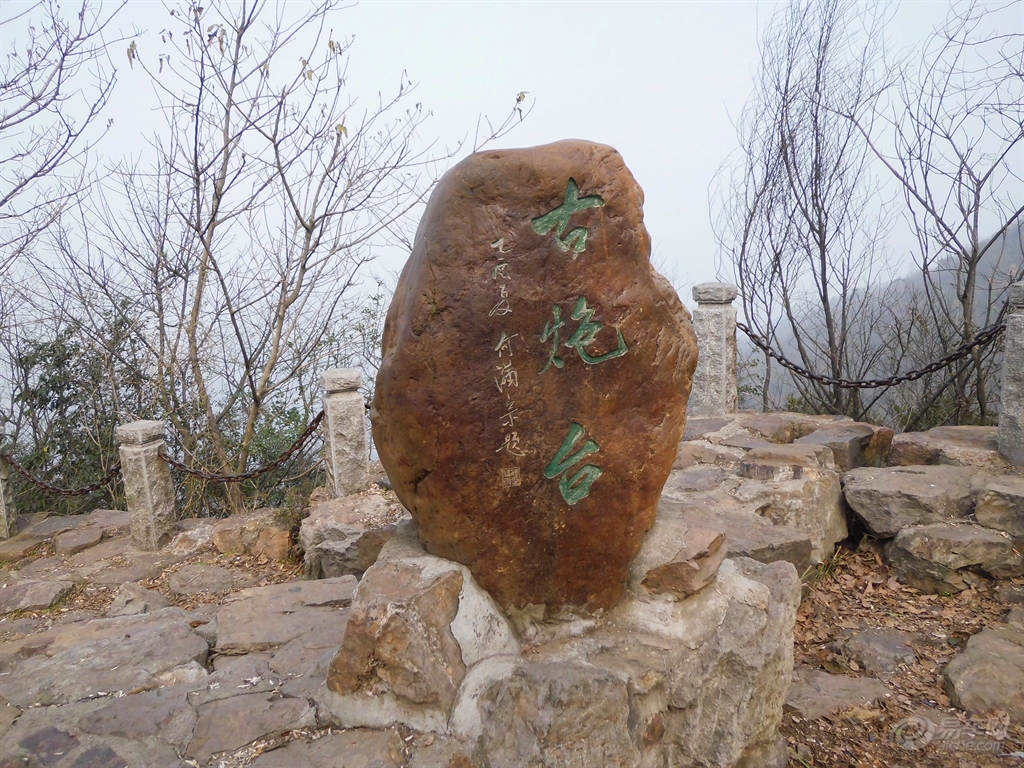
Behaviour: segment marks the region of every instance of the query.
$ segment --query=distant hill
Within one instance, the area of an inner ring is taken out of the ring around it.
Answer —
[[[855,336],[864,350],[884,349],[858,378],[881,378],[922,367],[946,354],[935,334],[935,315],[929,310],[923,277],[918,267],[914,266],[903,275],[891,281],[876,283],[860,294],[859,311],[853,321]],[[1020,222],[994,241],[986,251],[978,267],[974,321],[980,329],[995,322],[1005,303],[1007,289],[1011,283],[1024,279],[1024,222]],[[953,318],[959,316],[957,263],[951,256],[934,264],[929,273],[931,296],[944,306]],[[740,355],[748,364],[741,373],[741,407],[760,408],[760,381],[764,371],[762,354],[740,333]],[[773,363],[771,378],[771,400],[779,407],[792,406],[797,392],[791,373]],[[901,393],[892,392],[878,400],[873,412],[878,417],[898,427],[896,413],[914,400],[914,390],[905,386]],[[800,362],[794,339],[788,327],[779,326],[775,349],[795,362]],[[998,356],[989,356],[986,367],[994,373],[999,370]],[[827,374],[824,355],[817,366],[810,366],[818,373]],[[898,329],[910,328],[900,343],[894,343]],[[998,391],[993,391],[988,398],[997,403]],[[804,331],[815,321],[812,316]],[[852,303],[858,303],[856,291]]]

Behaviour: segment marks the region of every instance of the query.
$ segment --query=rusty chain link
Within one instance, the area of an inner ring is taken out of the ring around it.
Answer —
[[[89,485],[74,489],[64,489],[41,480],[35,477],[10,455],[0,453],[0,460],[8,465],[18,474],[31,484],[52,494],[65,497],[85,496],[96,491],[110,483],[121,471],[121,462],[115,463],[99,481]]]
[[[919,379],[926,375],[936,372],[964,358],[977,347],[986,345],[994,341],[1005,329],[1005,324],[995,324],[983,330],[970,342],[960,347],[953,352],[921,369],[883,379],[854,381],[829,377],[814,373],[792,362],[773,350],[770,346],[743,323],[737,322],[736,326],[759,348],[786,368],[802,377],[822,384],[849,389],[857,388],[864,389],[893,386],[902,383]]]
[[[319,426],[324,417],[324,412],[320,411],[303,432],[289,448],[276,459],[264,467],[237,475],[223,475],[190,468],[161,452],[160,457],[170,466],[186,474],[209,480],[224,482],[239,482],[257,478],[280,467],[302,448]],[[36,478],[12,456],[0,453],[0,461],[6,463],[18,474],[31,484],[45,491],[59,496],[72,497],[87,495],[105,486],[121,473],[121,462],[114,464],[103,478],[90,485],[74,489],[64,489]]]
[[[261,468],[244,473],[233,475],[223,475],[198,469],[191,468],[161,452],[160,456],[168,465],[177,470],[191,476],[207,480],[229,483],[241,482],[257,478],[280,467],[302,448],[316,430],[324,418],[325,412],[321,410],[310,423],[305,430],[288,449],[272,462]]]

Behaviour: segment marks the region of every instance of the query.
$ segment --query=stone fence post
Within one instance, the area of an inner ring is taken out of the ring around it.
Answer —
[[[122,474],[130,520],[131,535],[135,546],[143,550],[156,550],[168,542],[176,532],[174,505],[174,492],[169,467],[160,457],[160,452],[165,449],[165,424],[161,421],[142,420],[119,426],[116,430],[122,467]]]
[[[5,540],[17,534],[17,516],[13,501],[8,475],[8,469],[6,464],[0,460],[0,540]]]
[[[328,488],[333,497],[341,497],[364,491],[369,485],[369,458],[365,430],[365,406],[363,396],[358,390],[362,382],[362,370],[338,368],[325,371],[320,378],[324,391],[323,406],[324,410],[325,460]]]
[[[1024,281],[1013,283],[1009,288],[1008,309],[1003,345],[1003,364],[1000,400],[1001,404],[997,435],[999,453],[1013,465],[1024,466]]]
[[[735,412],[737,408],[737,373],[736,312],[732,302],[738,294],[737,286],[725,283],[703,283],[694,286],[692,292],[697,305],[692,314],[693,327],[698,340],[698,364],[694,374],[692,390],[687,411],[692,416],[716,416]]]

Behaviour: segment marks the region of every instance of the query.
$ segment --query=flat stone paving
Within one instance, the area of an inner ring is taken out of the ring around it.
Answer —
[[[265,747],[317,728],[316,713],[311,700],[340,641],[356,581],[352,575],[310,582],[298,580],[299,564],[277,564],[264,558],[221,556],[212,545],[212,522],[190,528],[160,553],[139,552],[130,545],[127,514],[100,510],[88,516],[21,520],[21,533],[4,544],[10,560],[0,572],[0,768],[103,768],[169,766],[248,765]],[[371,738],[363,752],[378,743]]]

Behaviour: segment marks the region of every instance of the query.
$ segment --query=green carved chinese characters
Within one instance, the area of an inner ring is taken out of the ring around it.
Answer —
[[[537,234],[544,235],[555,229],[555,242],[563,252],[573,251],[572,259],[585,250],[589,230],[584,227],[575,227],[562,237],[571,216],[580,211],[605,205],[603,198],[598,195],[592,195],[580,198],[578,185],[575,180],[570,178],[567,185],[563,204],[546,214],[532,220],[532,228]]]
[[[585,363],[593,365],[625,355],[628,348],[621,331],[617,332],[618,343],[616,348],[604,354],[592,355],[585,348],[594,342],[599,331],[603,328],[603,324],[593,320],[595,309],[588,307],[585,296],[579,296],[571,315],[572,320],[579,321],[579,325],[564,343],[565,347],[576,350]],[[546,323],[540,337],[541,343],[553,339],[552,348],[547,362],[540,372],[544,372],[552,365],[559,369],[564,368],[564,360],[557,355],[560,333],[566,322],[562,320],[560,307],[555,304],[552,308],[553,320]]]
[[[573,422],[565,439],[553,458],[544,470],[543,475],[550,480],[560,476],[559,489],[562,496],[569,505],[574,505],[582,499],[589,495],[592,484],[603,474],[603,469],[592,464],[585,465],[570,477],[572,467],[600,450],[599,446],[593,439],[587,439],[581,448],[571,455],[569,455],[584,434],[584,429],[580,424]]]

